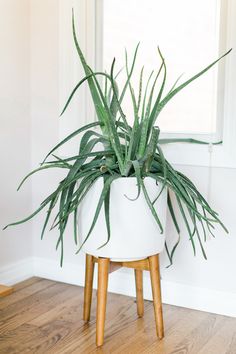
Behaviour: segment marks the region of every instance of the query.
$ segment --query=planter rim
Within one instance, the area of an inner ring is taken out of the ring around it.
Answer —
[[[136,176],[127,176],[129,177],[123,176],[118,176],[120,177],[116,177],[118,178],[114,180],[114,181],[118,179],[128,180],[129,179],[137,179]],[[155,181],[155,179],[149,176],[145,176],[145,177],[141,179],[150,179]],[[102,175],[98,177],[98,179],[103,177],[102,176]],[[160,181],[159,183],[161,183]]]

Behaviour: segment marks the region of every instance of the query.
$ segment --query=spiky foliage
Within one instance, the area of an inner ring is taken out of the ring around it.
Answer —
[[[45,169],[58,168],[67,170],[67,175],[59,184],[54,192],[47,197],[33,214],[22,220],[11,224],[16,225],[27,221],[32,218],[43,209],[47,207],[47,212],[41,236],[42,238],[50,219],[52,211],[58,207],[58,211],[51,227],[60,229],[56,248],[61,247],[61,265],[63,261],[63,238],[69,217],[73,215],[74,225],[74,240],[77,245],[77,212],[83,199],[96,181],[100,178],[104,178],[104,186],[100,196],[92,224],[84,242],[88,239],[94,227],[102,207],[104,206],[107,229],[107,243],[112,235],[112,227],[109,220],[109,208],[110,188],[113,181],[121,177],[137,177],[137,199],[141,191],[162,234],[163,227],[154,206],[156,200],[164,189],[168,188],[168,207],[178,235],[178,239],[171,251],[166,247],[167,254],[172,265],[173,256],[180,239],[180,229],[173,206],[174,197],[187,230],[194,254],[196,253],[196,242],[198,242],[205,258],[207,258],[202,245],[208,231],[213,235],[214,224],[218,223],[227,231],[215,212],[190,180],[181,173],[175,170],[165,158],[161,148],[162,144],[181,141],[177,139],[159,139],[160,130],[156,125],[158,116],[167,103],[180,91],[211,68],[221,59],[229,53],[229,51],[188,80],[178,86],[178,80],[165,97],[164,92],[166,80],[166,63],[159,48],[158,52],[161,60],[161,65],[155,76],[151,74],[143,91],[143,68],[140,74],[138,93],[136,96],[131,80],[134,70],[138,47],[136,48],[130,69],[128,63],[128,59],[126,54],[126,69],[127,79],[119,93],[116,80],[114,59],[109,73],[103,72],[93,72],[88,65],[80,48],[77,38],[73,19],[73,36],[78,56],[85,72],[85,76],[74,88],[62,112],[64,113],[75,93],[83,83],[88,82],[97,117],[97,121],[86,125],[72,133],[49,152],[39,168],[33,171],[24,178],[19,188],[30,175]],[[62,159],[54,155],[55,151],[64,144],[82,133],[78,155]],[[163,186],[155,200],[151,200],[145,187],[144,177],[150,177]],[[133,126],[129,125],[124,112],[122,103],[126,93],[130,93],[134,114]],[[203,142],[190,139],[181,139],[182,142],[199,143]],[[105,88],[101,87],[98,77],[103,77],[105,84]],[[103,147],[94,151],[97,145]],[[53,160],[47,161],[51,155]],[[157,89],[157,82],[161,82]],[[79,245],[79,251],[83,245]]]

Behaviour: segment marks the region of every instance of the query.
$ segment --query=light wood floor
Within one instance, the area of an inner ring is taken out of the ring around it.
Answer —
[[[95,331],[96,295],[94,291],[91,320],[90,324],[83,324],[82,317],[83,288],[38,278],[33,278],[16,285],[14,294],[0,300],[0,354],[25,353],[50,353],[54,354],[79,353],[93,353],[136,354],[140,353],[179,354],[236,354],[236,319],[172,306],[164,305],[165,337],[161,342],[156,337],[155,325],[152,302],[145,301],[145,314],[143,319],[137,318],[136,313],[136,305],[134,299],[125,296],[109,294],[107,308],[107,317],[105,335],[105,344],[102,349],[95,349]]]

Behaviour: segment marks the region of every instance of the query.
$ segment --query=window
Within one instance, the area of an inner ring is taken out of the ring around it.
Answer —
[[[216,141],[223,140],[223,144],[217,145],[210,148],[205,145],[182,144],[165,146],[165,153],[168,160],[176,164],[227,167],[236,167],[236,102],[235,98],[236,86],[236,23],[235,19],[236,7],[236,0],[200,0],[196,1],[180,0],[176,1],[170,0],[71,0],[60,0],[59,33],[59,79],[59,101],[60,111],[73,86],[83,75],[72,41],[71,28],[71,8],[74,7],[76,17],[78,37],[82,48],[91,67],[98,69],[109,66],[115,54],[118,62],[124,60],[121,54],[125,46],[129,49],[130,55],[138,40],[142,40],[140,51],[139,64],[145,62],[146,71],[158,64],[155,49],[159,45],[167,61],[168,67],[168,85],[171,85],[178,75],[184,72],[182,81],[206,65],[228,49],[233,48],[229,56],[214,71],[208,72],[206,76],[193,83],[173,100],[173,104],[163,110],[159,122],[166,136],[183,137],[191,135],[206,141]],[[60,120],[59,133],[60,139],[84,123],[96,119],[92,106],[89,92],[84,85],[76,101],[67,113],[67,117]],[[150,30],[155,24],[157,29],[165,28],[164,36],[173,36],[175,41],[166,39],[162,36],[146,42],[142,39],[148,39],[146,31]],[[140,11],[137,10],[137,4],[141,6],[143,19],[149,16],[150,20],[141,21]],[[125,23],[125,19],[135,24],[133,29]],[[153,52],[153,58],[149,59],[144,55]],[[113,46],[116,42],[114,49],[110,50],[108,44]],[[158,8],[157,12],[149,10],[154,8]],[[172,63],[178,57],[177,65]],[[142,25],[145,21],[147,29]],[[169,20],[163,23],[164,18]],[[120,67],[117,62],[116,67]]]
[[[220,0],[200,0],[196,1],[182,0],[175,1],[169,0],[130,0],[126,1],[118,0],[103,0],[102,33],[103,50],[102,55],[103,68],[109,70],[112,60],[116,56],[117,70],[124,65],[124,48],[127,48],[130,58],[138,41],[140,41],[139,53],[136,67],[141,71],[141,66],[145,64],[145,79],[153,69],[158,70],[158,63],[157,46],[159,46],[166,60],[167,68],[167,77],[166,94],[179,75],[183,73],[182,81],[199,71],[209,63],[217,58],[222,50],[222,43],[220,43],[220,27],[222,27],[221,14],[222,5]],[[215,135],[219,126],[218,122],[220,109],[219,104],[223,105],[222,91],[220,101],[217,88],[218,71],[216,67],[193,83],[169,103],[160,115],[158,124],[164,132],[173,133],[204,134]],[[127,103],[126,112],[128,117],[132,117],[132,107]],[[138,73],[134,86],[138,87]]]

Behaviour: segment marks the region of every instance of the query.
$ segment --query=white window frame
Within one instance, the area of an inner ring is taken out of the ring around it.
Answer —
[[[222,71],[219,75],[221,82],[218,89],[222,91],[222,84],[224,95],[223,104],[220,108],[218,114],[223,115],[223,119],[217,119],[217,124],[222,126],[217,130],[222,132],[221,138],[223,143],[219,145],[198,145],[187,143],[183,143],[171,144],[163,146],[166,157],[173,164],[217,167],[236,168],[236,99],[235,97],[236,87],[236,22],[234,16],[236,13],[236,1],[232,0],[224,0],[224,5],[221,10],[226,12],[220,17],[225,22],[222,27],[226,28],[225,32],[220,34],[220,49],[221,53],[225,50],[231,48],[235,48],[225,60],[225,65],[220,66]],[[72,5],[76,11],[78,30],[80,43],[90,66],[97,70],[102,68],[102,28],[101,24],[102,18],[102,0],[60,0],[62,7],[60,14],[59,27],[60,25],[59,47],[63,49],[63,43],[67,42],[66,36],[63,36],[65,24],[69,21],[64,17],[66,16],[65,5],[71,11]],[[60,56],[60,78],[59,83],[61,95],[60,96],[60,106],[65,100],[65,91],[70,92],[72,85],[69,88],[70,80],[66,79],[67,73],[63,59],[65,55],[70,57],[71,62],[75,68],[78,66],[78,59],[75,52],[74,53],[61,50],[59,54]],[[84,104],[81,108],[81,112],[84,116],[83,122],[89,123],[94,118],[94,111],[89,98],[89,92],[84,89]],[[192,133],[191,137],[209,141],[209,135],[200,134],[194,135]],[[172,133],[170,134],[165,134],[165,137],[185,137],[189,134]],[[81,78],[84,73],[81,71]],[[78,125],[72,128],[77,129]],[[77,68],[75,74],[78,75]]]

